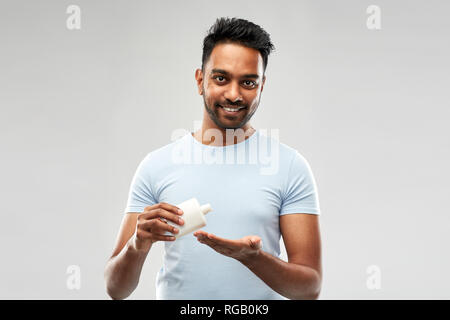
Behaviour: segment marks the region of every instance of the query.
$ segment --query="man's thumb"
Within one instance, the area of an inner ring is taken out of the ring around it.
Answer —
[[[251,243],[251,247],[254,249],[261,249],[262,247],[262,241],[259,237],[255,237],[250,239]]]

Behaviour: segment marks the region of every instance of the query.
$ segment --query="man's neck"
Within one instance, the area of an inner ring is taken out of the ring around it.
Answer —
[[[244,130],[244,128],[232,129],[228,129],[228,137],[227,134],[226,129],[214,128],[204,128],[202,125],[202,129],[198,130],[191,134],[195,139],[203,144],[210,146],[224,146],[236,144],[242,142],[251,136],[257,131],[252,126],[248,125]],[[214,130],[209,130],[210,129],[216,129]]]

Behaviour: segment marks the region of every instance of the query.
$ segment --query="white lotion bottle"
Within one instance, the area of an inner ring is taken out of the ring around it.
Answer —
[[[175,236],[177,239],[182,236],[206,226],[206,220],[205,215],[212,210],[210,203],[202,205],[201,206],[196,198],[192,198],[177,205],[184,213],[180,216],[184,223],[183,225],[176,224],[168,220],[166,220],[168,224],[179,229],[178,233],[173,234],[167,231],[165,235]]]

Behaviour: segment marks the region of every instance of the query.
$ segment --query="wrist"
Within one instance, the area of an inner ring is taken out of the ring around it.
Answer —
[[[148,242],[142,243],[139,239],[138,240],[134,234],[130,240],[127,244],[127,249],[130,251],[138,253],[148,253],[153,243],[152,241]]]
[[[261,259],[262,254],[262,250],[260,249],[256,250],[258,251],[253,252],[250,254],[245,255],[243,258],[237,260],[240,262],[249,268],[250,268],[259,262],[260,257]]]

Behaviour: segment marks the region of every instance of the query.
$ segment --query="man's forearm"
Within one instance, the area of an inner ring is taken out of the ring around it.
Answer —
[[[319,273],[315,270],[307,266],[286,262],[268,253],[261,250],[258,255],[247,260],[239,261],[243,264],[275,291],[287,298],[295,300],[306,299],[317,299],[319,295],[321,287],[321,281]]]
[[[107,263],[104,274],[108,295],[113,299],[124,299],[130,295],[138,285],[140,274],[147,255],[149,251],[138,251],[132,244],[132,237],[118,255],[110,259]]]

